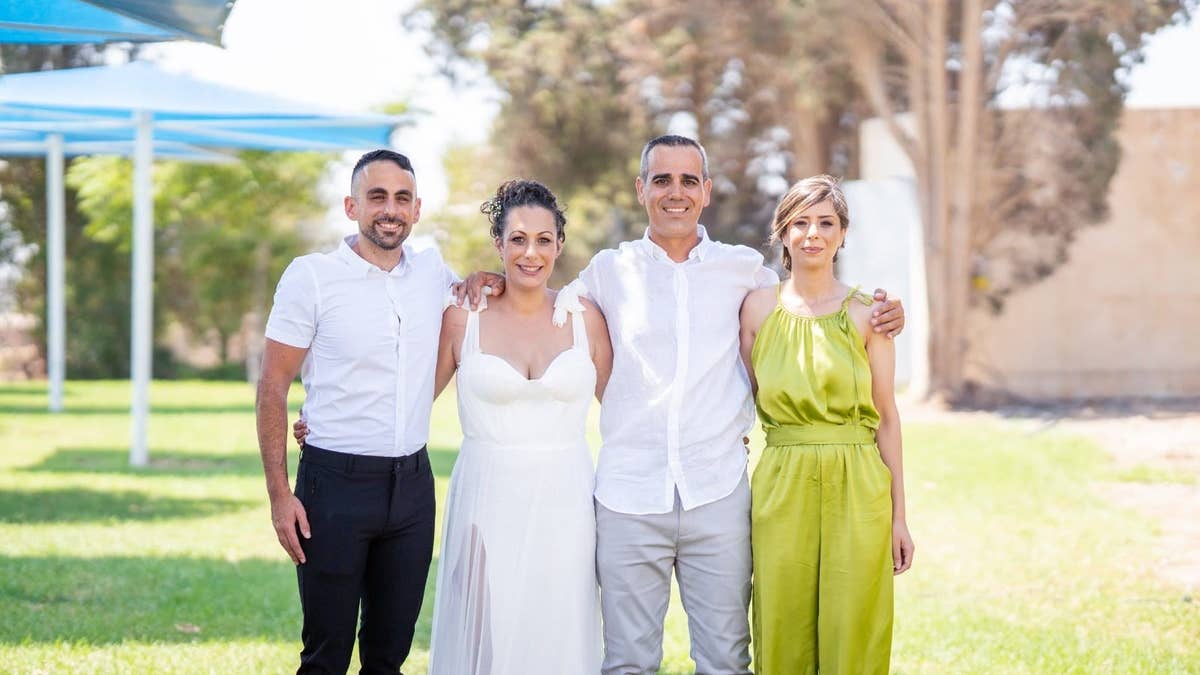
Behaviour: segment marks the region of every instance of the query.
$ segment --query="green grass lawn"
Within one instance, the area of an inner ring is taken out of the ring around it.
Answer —
[[[253,431],[253,392],[245,383],[155,382],[152,388],[151,467],[136,471],[127,466],[129,384],[124,382],[70,382],[67,387],[67,414],[46,414],[43,384],[0,384],[0,672],[281,673],[295,671],[300,620],[293,567],[274,540]],[[905,433],[910,526],[917,544],[916,566],[897,581],[894,673],[1200,673],[1200,601],[1156,579],[1149,551],[1154,525],[1105,501],[1102,482],[1119,477],[1101,451],[1087,441],[1049,433],[1036,434],[998,422],[990,426],[910,426]],[[452,393],[436,404],[430,449],[442,503],[460,434]],[[669,613],[663,672],[691,672],[685,621],[677,601]],[[408,672],[424,673],[432,609],[432,576]],[[1125,479],[1155,482],[1158,474],[1143,470]]]

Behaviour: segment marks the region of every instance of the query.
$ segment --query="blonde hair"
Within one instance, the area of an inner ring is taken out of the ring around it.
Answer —
[[[814,205],[826,200],[830,201],[844,231],[849,227],[848,205],[839,180],[833,176],[822,174],[802,179],[793,184],[781,199],[774,213],[771,233],[768,241],[772,245],[781,242],[783,233],[798,219],[800,214]],[[782,258],[783,266],[787,271],[791,271],[791,255],[783,245]],[[835,252],[834,261],[838,258]]]

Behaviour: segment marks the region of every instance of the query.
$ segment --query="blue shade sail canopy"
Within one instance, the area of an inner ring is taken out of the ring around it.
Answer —
[[[387,146],[400,117],[377,114],[355,114],[252,92],[167,71],[149,62],[135,62],[127,64],[14,74],[0,78],[0,131],[61,134],[68,148],[77,142],[131,140],[134,132],[133,117],[138,111],[150,114],[155,140],[218,148],[274,150],[338,150]]]
[[[63,44],[121,42],[153,42],[183,39],[200,41],[219,45],[223,27],[233,5],[230,0],[0,0],[0,43]]]
[[[213,150],[251,149],[280,151],[370,149],[389,146],[391,133],[402,119],[389,115],[348,113],[234,88],[167,71],[148,63],[136,62],[132,64],[23,73],[0,77],[0,155],[44,154],[47,158],[48,375],[51,381],[51,410],[61,409],[65,323],[63,296],[63,169],[65,156],[84,154],[116,154],[134,157],[134,201],[132,267],[131,430],[130,462],[137,467],[148,463],[147,427],[152,340],[153,240],[152,163],[156,155],[203,161],[223,161],[229,157]]]

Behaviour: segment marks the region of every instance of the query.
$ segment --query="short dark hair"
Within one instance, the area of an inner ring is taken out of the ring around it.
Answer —
[[[392,162],[415,177],[415,171],[408,157],[400,153],[387,149],[377,149],[364,154],[358,160],[353,169],[351,177],[351,189],[353,193],[354,185],[367,165],[379,161],[388,161]]]
[[[543,208],[551,212],[555,219],[557,238],[560,243],[565,241],[565,228],[566,220],[563,209],[559,207],[556,197],[550,189],[538,181],[525,179],[514,179],[502,183],[497,189],[495,196],[481,204],[480,211],[486,215],[491,225],[490,233],[494,239],[502,238],[508,211],[523,206],[534,206]]]
[[[650,150],[660,145],[672,147],[694,147],[699,153],[702,160],[702,179],[709,180],[709,174],[706,151],[702,145],[694,139],[674,134],[668,134],[656,137],[647,142],[642,151],[641,155],[639,176],[645,181],[648,176],[648,166]]]

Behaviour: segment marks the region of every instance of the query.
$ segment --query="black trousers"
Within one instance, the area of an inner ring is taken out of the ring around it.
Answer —
[[[350,663],[361,602],[361,625],[358,635],[361,673],[398,673],[410,650],[432,556],[435,512],[434,484],[426,449],[407,457],[396,458],[359,456],[307,446],[303,447],[296,480],[296,495],[305,506],[312,539],[300,539],[307,561],[296,568],[303,615],[301,664],[298,673],[346,673]]]

